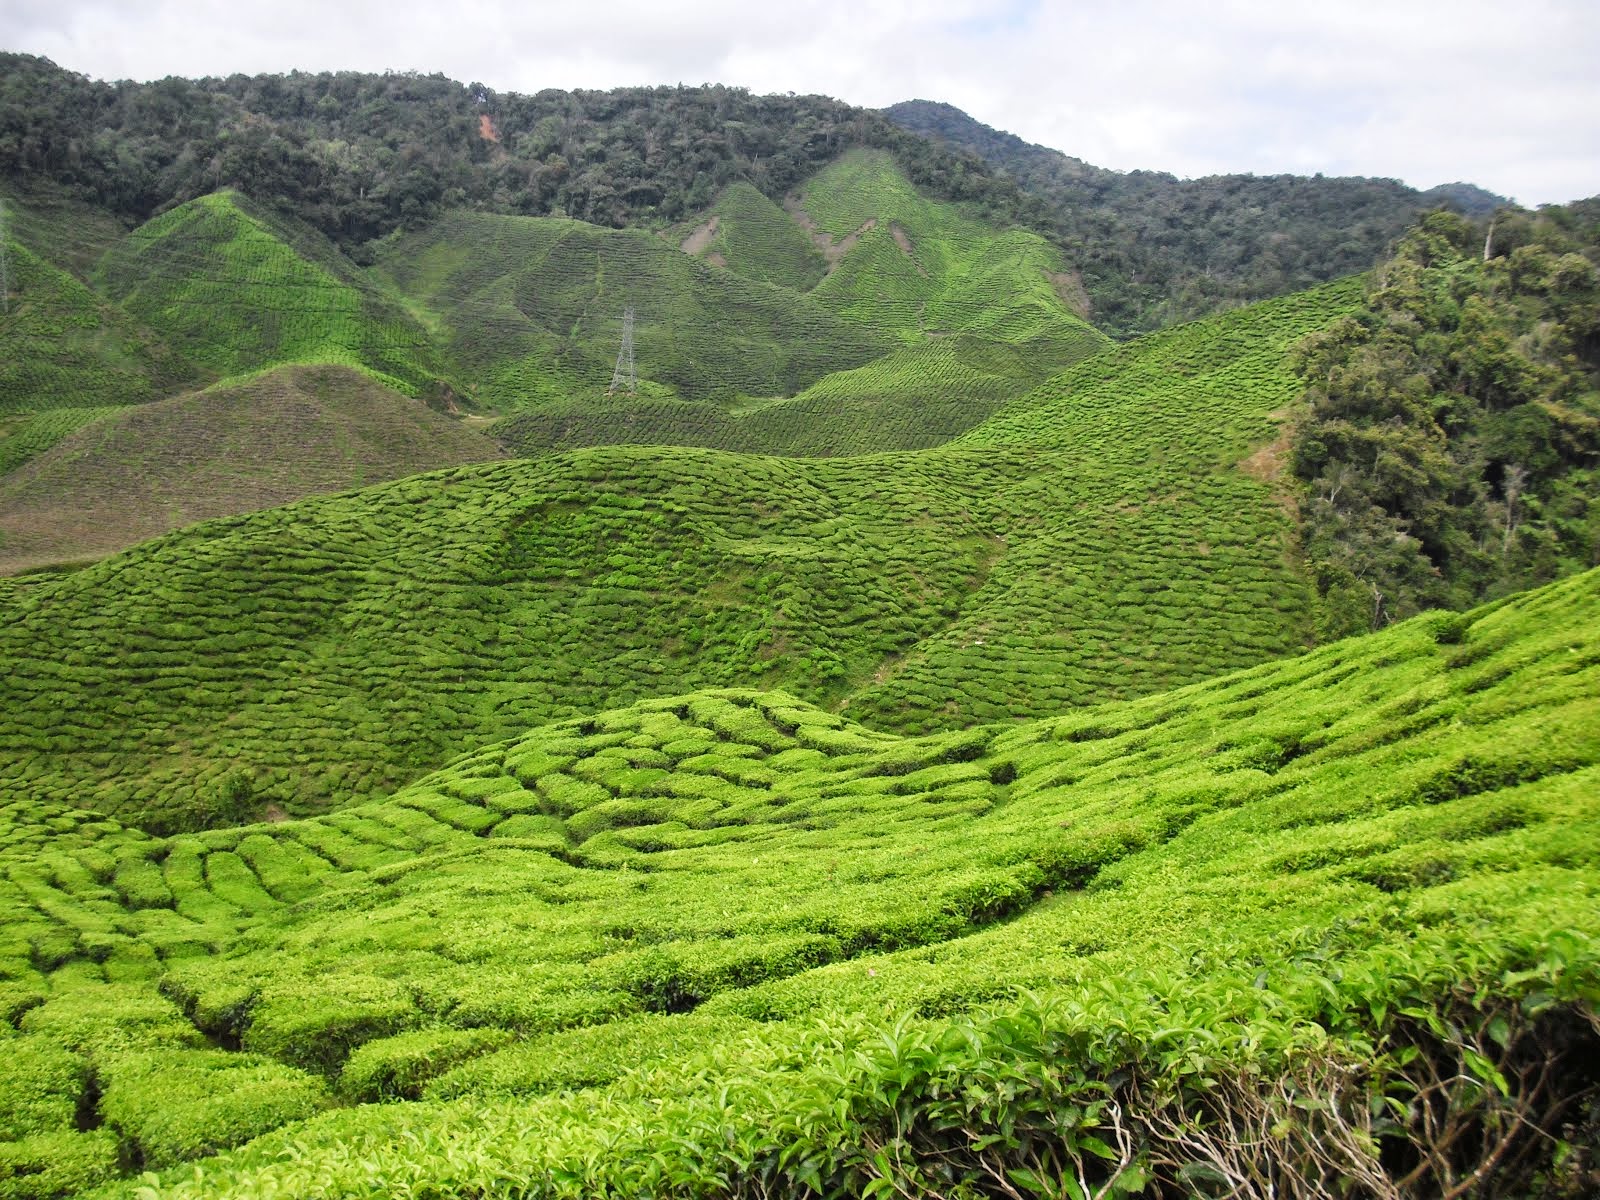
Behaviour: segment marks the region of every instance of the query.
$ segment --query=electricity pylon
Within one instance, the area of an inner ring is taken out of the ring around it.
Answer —
[[[622,340],[612,379],[607,395],[615,394],[620,388],[631,394],[637,394],[637,379],[634,355],[634,308],[630,305],[625,308],[623,320]]]
[[[7,241],[8,234],[6,209],[4,200],[0,200],[0,313],[9,314],[9,255]]]

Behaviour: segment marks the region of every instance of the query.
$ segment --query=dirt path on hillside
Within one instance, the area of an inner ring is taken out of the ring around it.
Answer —
[[[836,242],[828,233],[820,229],[816,222],[803,208],[798,198],[792,196],[785,199],[783,207],[790,216],[808,235],[827,263],[827,271],[831,274],[838,264],[855,246],[866,232],[876,228],[878,223],[877,218],[870,218],[853,232]]]
[[[720,227],[720,216],[715,215],[692,231],[680,244],[680,248],[683,252],[692,256],[699,256],[707,249]]]

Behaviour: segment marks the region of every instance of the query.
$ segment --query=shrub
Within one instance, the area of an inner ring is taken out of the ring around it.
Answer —
[[[505,1045],[513,1036],[509,1031],[491,1028],[469,1029],[438,1028],[417,1030],[368,1042],[350,1054],[339,1077],[339,1092],[356,1101],[416,1100],[432,1079],[469,1060]]]
[[[100,1112],[108,1127],[120,1137],[127,1158],[155,1170],[224,1151],[286,1124],[313,1115],[325,1104],[326,1088],[319,1079],[263,1057],[217,1050],[191,1050],[154,1054],[133,1054],[116,1058],[102,1068]]]

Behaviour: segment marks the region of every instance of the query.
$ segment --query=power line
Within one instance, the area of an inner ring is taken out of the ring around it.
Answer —
[[[6,205],[4,199],[0,199],[0,314],[9,314],[9,258],[8,235]]]
[[[637,378],[634,355],[634,327],[635,309],[630,305],[625,308],[623,319],[622,339],[608,395],[615,394],[620,388],[624,389],[631,395],[637,393]]]

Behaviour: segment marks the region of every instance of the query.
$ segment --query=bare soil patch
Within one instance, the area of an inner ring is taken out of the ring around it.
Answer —
[[[700,256],[707,248],[720,228],[720,216],[714,215],[697,227],[681,242],[680,248],[683,252],[692,256]]]
[[[1088,319],[1092,308],[1092,303],[1085,288],[1080,274],[1074,270],[1062,273],[1046,273],[1046,277],[1061,300],[1071,311],[1081,318]]]

